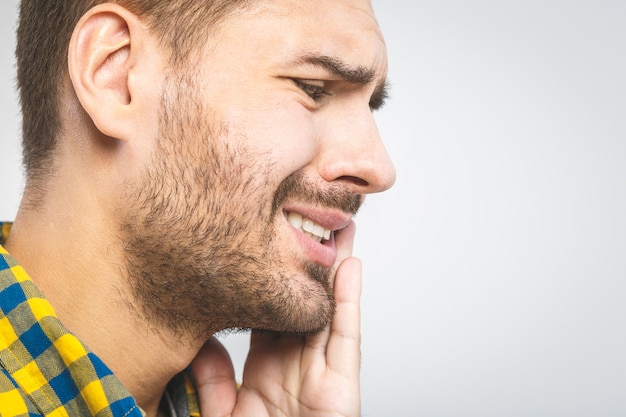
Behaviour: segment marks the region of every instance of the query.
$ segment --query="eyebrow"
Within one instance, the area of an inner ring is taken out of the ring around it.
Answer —
[[[313,54],[300,57],[295,61],[296,65],[310,65],[323,68],[344,81],[352,84],[361,85],[366,85],[371,83],[376,77],[376,71],[370,68],[359,66],[354,67],[349,65],[337,58],[324,55]],[[377,110],[383,106],[388,96],[389,85],[386,79],[377,86],[370,100],[370,109]]]

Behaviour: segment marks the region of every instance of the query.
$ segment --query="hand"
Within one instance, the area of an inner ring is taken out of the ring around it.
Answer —
[[[334,289],[337,305],[336,317],[325,331],[312,336],[302,337],[279,334],[252,334],[250,350],[241,388],[237,391],[232,364],[224,347],[215,339],[208,342],[193,361],[192,367],[201,403],[201,416],[206,417],[354,417],[360,416],[360,320],[361,264],[359,260],[350,256],[356,227],[352,224],[337,235],[337,242],[339,265],[335,276]]]

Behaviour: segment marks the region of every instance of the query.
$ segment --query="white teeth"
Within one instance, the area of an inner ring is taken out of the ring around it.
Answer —
[[[304,220],[303,218],[303,226],[302,228],[306,231],[313,234],[314,235],[319,237],[323,237],[324,235],[324,228],[310,220],[305,218]]]
[[[302,229],[303,221],[303,217],[297,213],[291,212],[288,216],[288,220],[291,225],[292,225],[297,229]]]
[[[296,213],[290,212],[287,218],[290,224],[299,230],[313,238],[319,242],[323,240],[329,240],[331,236],[331,230],[325,229],[311,220]]]

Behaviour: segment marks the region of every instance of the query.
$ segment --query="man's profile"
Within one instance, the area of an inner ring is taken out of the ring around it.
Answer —
[[[372,112],[382,106],[386,95],[387,52],[369,0],[323,0],[311,2],[286,0],[122,0],[111,2],[80,0],[22,0],[17,41],[18,84],[23,116],[23,150],[26,184],[21,206],[13,223],[1,223],[0,246],[0,415],[79,415],[358,416],[360,412],[359,383],[359,321],[360,261],[350,256],[355,230],[352,220],[366,195],[391,187],[396,175],[376,129]],[[253,330],[242,383],[237,386],[228,354],[212,335],[229,328]]]

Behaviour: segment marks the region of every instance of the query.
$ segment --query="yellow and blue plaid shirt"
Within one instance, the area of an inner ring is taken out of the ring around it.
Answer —
[[[10,228],[10,223],[0,223],[0,417],[27,416],[81,416],[142,417],[144,413],[121,382],[103,362],[62,325],[53,308],[16,260],[2,247]],[[183,373],[170,383],[166,396],[170,407],[177,411],[177,415],[199,416],[197,399],[189,374]]]

